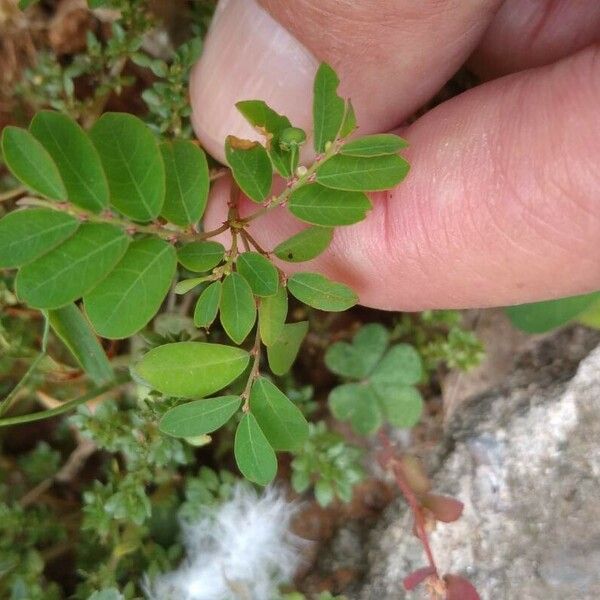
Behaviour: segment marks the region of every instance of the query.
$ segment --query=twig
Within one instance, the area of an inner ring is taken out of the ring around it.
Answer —
[[[19,187],[0,193],[0,202],[8,201],[28,191],[25,186],[19,186]]]
[[[261,342],[259,325],[257,323],[255,339],[253,347],[250,352],[254,358],[252,366],[245,388],[241,395],[244,403],[242,408],[244,412],[248,412],[249,408],[249,399],[252,386],[255,380],[259,375],[259,371],[261,355]]]

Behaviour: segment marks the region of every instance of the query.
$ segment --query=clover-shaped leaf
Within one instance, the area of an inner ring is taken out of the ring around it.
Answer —
[[[417,423],[421,415],[423,403],[420,392],[414,385],[420,381],[423,371],[421,358],[417,351],[409,344],[398,344],[388,349],[389,335],[385,328],[378,324],[370,324],[361,328],[353,338],[352,343],[344,342],[335,343],[327,351],[325,361],[329,369],[341,377],[356,382],[343,384],[332,390],[329,397],[329,405],[335,417],[341,420],[350,421],[355,431],[366,436],[373,433],[382,425],[383,419],[395,427],[412,427]]]

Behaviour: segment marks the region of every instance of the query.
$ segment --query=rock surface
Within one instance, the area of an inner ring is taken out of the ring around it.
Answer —
[[[483,600],[590,600],[600,598],[600,345],[600,334],[575,326],[543,340],[517,360],[516,369],[500,388],[475,396],[453,415],[442,449],[438,455],[433,489],[459,498],[465,505],[464,517],[452,524],[440,524],[430,537],[441,571],[463,574],[475,584]],[[422,597],[417,593],[407,594],[402,589],[403,576],[426,564],[421,547],[410,533],[412,521],[400,499],[389,509],[379,526],[372,533],[363,558],[367,563],[364,585],[347,596],[354,600],[397,600]]]

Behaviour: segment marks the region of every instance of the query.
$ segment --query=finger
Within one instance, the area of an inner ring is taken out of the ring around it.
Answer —
[[[245,99],[264,99],[275,109],[289,116],[294,124],[304,128],[310,128],[313,77],[319,61],[326,60],[340,73],[343,96],[351,97],[363,132],[386,130],[397,125],[436,91],[464,61],[472,51],[501,0],[428,0],[417,3],[406,0],[365,0],[341,3],[336,0],[300,0],[296,2],[264,2],[274,17],[252,0],[221,0],[200,60],[193,73],[190,87],[195,131],[206,149],[217,158],[223,159],[223,140],[230,133],[243,137],[254,136],[234,107],[235,102]]]
[[[318,270],[355,288],[363,304],[379,308],[400,310],[507,305],[600,290],[600,169],[600,123],[597,110],[600,99],[600,49],[593,47],[555,65],[513,75],[484,84],[432,110],[405,132],[412,145],[409,154],[412,169],[406,181],[390,193],[373,195],[374,209],[364,223],[337,229],[331,249],[311,264],[299,266],[303,270]],[[268,249],[297,230],[299,226],[282,208],[253,223],[252,233]],[[208,218],[218,222],[226,181],[218,190]],[[244,211],[257,210],[246,205]]]
[[[600,2],[595,0],[506,0],[496,14],[485,33],[481,42],[470,61],[469,66],[480,75],[491,78],[525,69],[549,64],[578,51],[596,42],[600,42]]]

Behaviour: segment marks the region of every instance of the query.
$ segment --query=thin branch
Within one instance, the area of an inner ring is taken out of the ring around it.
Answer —
[[[249,408],[249,399],[252,386],[254,382],[259,375],[259,371],[261,355],[261,342],[259,325],[257,323],[255,338],[253,347],[250,353],[254,357],[252,366],[245,388],[241,395],[244,403],[242,408],[244,412],[248,412]]]
[[[0,193],[0,202],[8,201],[28,191],[25,186],[19,186],[19,187]]]

